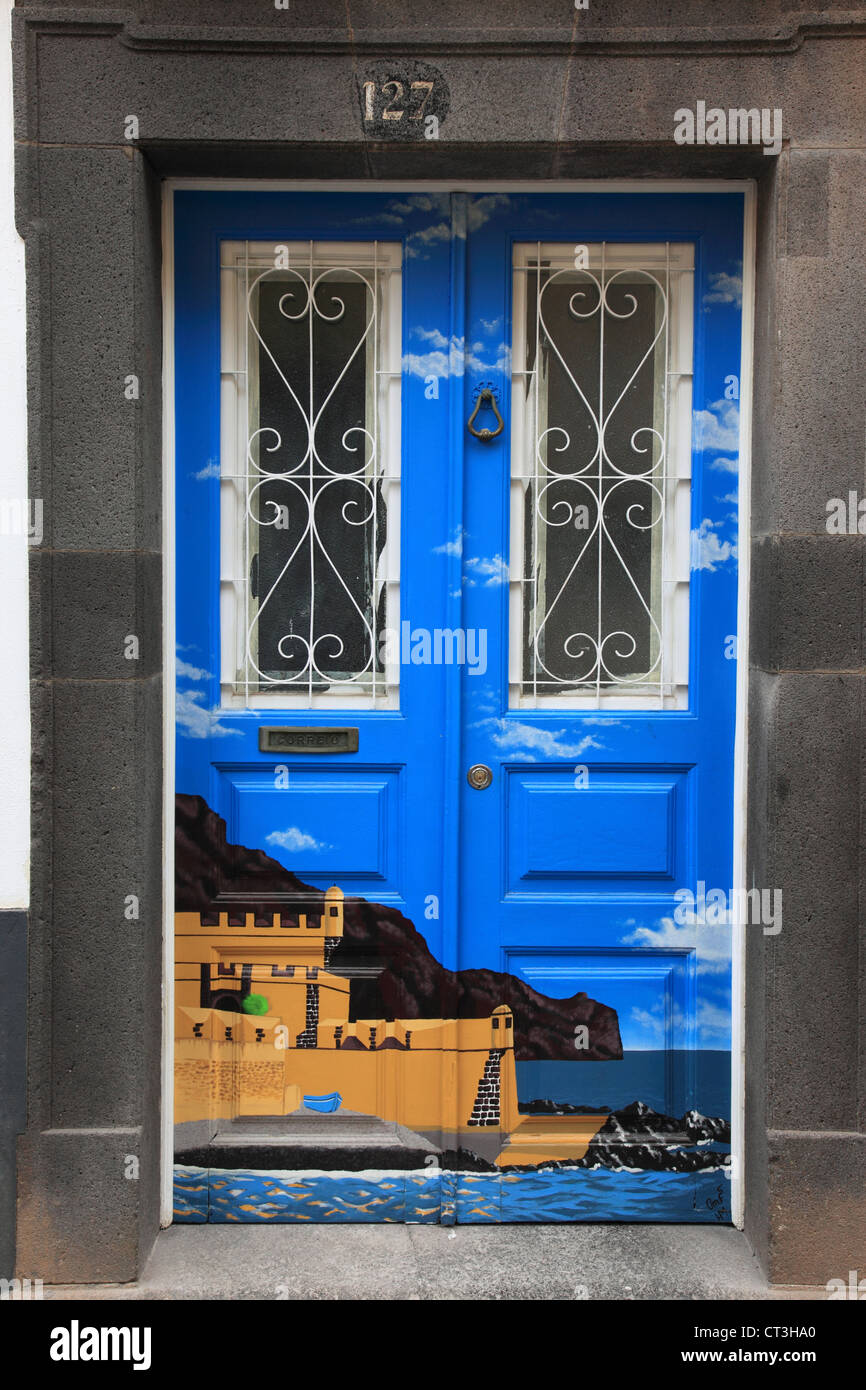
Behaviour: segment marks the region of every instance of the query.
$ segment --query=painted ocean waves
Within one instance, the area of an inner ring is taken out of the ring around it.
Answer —
[[[292,1172],[182,1168],[175,1169],[175,1221],[181,1223],[400,1223],[451,1224],[593,1222],[606,1221],[730,1223],[729,1170],[723,1165],[692,1172],[586,1169],[546,1169],[523,1173],[475,1173],[440,1171]]]

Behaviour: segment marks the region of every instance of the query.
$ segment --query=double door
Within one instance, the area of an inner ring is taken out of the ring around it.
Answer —
[[[731,914],[702,910],[710,888],[727,898],[732,886],[738,420],[742,194],[183,192],[175,193],[177,542],[176,1144],[178,1220],[729,1220]]]

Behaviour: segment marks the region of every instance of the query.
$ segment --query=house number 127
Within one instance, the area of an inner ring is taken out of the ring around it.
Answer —
[[[381,120],[400,121],[408,114],[408,120],[419,121],[423,120],[432,94],[434,85],[433,81],[416,80],[409,84],[409,101],[415,108],[411,112],[407,112],[406,99],[406,84],[398,80],[390,80],[381,84],[381,95],[386,104],[381,112]],[[376,117],[375,105],[377,93],[377,82],[367,81],[363,84],[364,96],[364,121],[374,121]]]

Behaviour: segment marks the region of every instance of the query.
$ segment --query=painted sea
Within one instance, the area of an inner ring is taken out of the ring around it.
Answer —
[[[692,1052],[672,1050],[662,1051],[625,1051],[621,1060],[607,1062],[533,1061],[516,1063],[518,1094],[521,1104],[537,1099],[548,1099],[594,1109],[618,1110],[638,1100],[660,1113],[677,1116],[694,1107],[705,1115],[730,1120],[731,1054],[727,1051],[704,1050]]]
[[[430,1169],[421,1171],[319,1172],[263,1172],[184,1168],[175,1169],[175,1218],[176,1222],[249,1223],[401,1223],[453,1224],[632,1221],[706,1223],[731,1222],[729,1172],[721,1167],[692,1173],[594,1169],[532,1171],[522,1174],[453,1173]]]
[[[719,1153],[719,1166],[690,1173],[627,1168],[547,1169],[500,1173],[443,1171],[438,1169],[362,1171],[261,1171],[175,1167],[175,1221],[181,1223],[413,1223],[442,1224],[612,1222],[730,1223],[730,1170],[724,1165],[728,1146],[702,1143],[700,1149]],[[680,1116],[693,1107],[710,1116],[730,1120],[730,1053],[723,1052],[630,1051],[617,1062],[517,1062],[518,1092],[522,1104],[535,1099],[617,1111],[639,1099],[661,1114]]]

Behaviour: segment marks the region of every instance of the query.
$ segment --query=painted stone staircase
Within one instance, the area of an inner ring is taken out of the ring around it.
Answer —
[[[501,1062],[502,1050],[492,1048],[485,1062],[484,1068],[478,1087],[472,1112],[468,1122],[469,1127],[499,1127],[501,1114],[500,1104],[501,1094]]]

